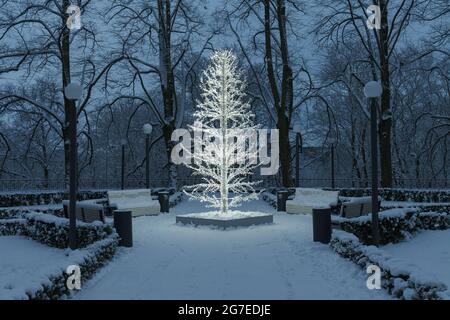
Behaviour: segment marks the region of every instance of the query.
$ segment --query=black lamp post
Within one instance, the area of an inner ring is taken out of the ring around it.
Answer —
[[[378,204],[378,161],[377,120],[377,100],[381,95],[383,90],[379,82],[373,81],[366,84],[364,91],[365,96],[369,99],[370,106],[371,130],[371,160],[372,182],[372,230],[373,244],[377,247],[380,243],[379,225],[378,212],[379,211]]]
[[[294,125],[292,129],[296,136],[296,157],[295,180],[295,184],[297,188],[300,187],[300,164],[301,144],[302,144],[301,137],[301,127],[299,123],[295,124]]]
[[[64,89],[65,99],[69,100],[68,116],[69,138],[69,212],[69,247],[73,250],[77,249],[77,241],[76,214],[77,188],[78,188],[77,181],[77,128],[77,112],[76,101],[80,99],[82,95],[82,89],[79,84],[69,83]]]
[[[124,139],[122,139],[121,142],[121,190],[124,190],[125,184],[125,148],[127,141]]]
[[[334,138],[330,138],[329,141],[330,145],[330,149],[331,167],[331,188],[334,189],[335,189],[335,147],[336,141]]]
[[[145,154],[146,164],[146,188],[150,190],[150,162],[149,155],[150,141],[151,135],[153,128],[151,124],[148,123],[143,125],[143,131],[146,136]]]

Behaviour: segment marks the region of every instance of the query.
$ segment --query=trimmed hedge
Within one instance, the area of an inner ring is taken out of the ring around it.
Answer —
[[[380,236],[380,244],[396,243],[408,238],[410,234],[414,233],[420,230],[445,230],[450,228],[450,215],[446,213],[432,212],[423,212],[416,208],[407,208],[403,209],[394,209],[381,212],[379,216]],[[351,233],[358,237],[359,241],[365,244],[372,244],[372,225],[370,216],[358,217],[360,218],[347,219],[339,217],[334,217],[333,222],[338,225],[343,230]]]
[[[0,220],[5,219],[10,219],[20,217],[24,212],[28,212],[27,211],[20,209],[10,208],[6,208],[8,209],[0,209]]]
[[[40,213],[24,213],[21,218],[0,220],[0,236],[13,235],[21,235],[29,237],[34,240],[52,247],[63,248],[67,248],[69,243],[69,223],[68,219],[62,218]],[[99,222],[89,223],[77,222],[78,242],[81,249],[97,241],[104,239],[113,233],[113,229],[111,225]]]
[[[380,188],[379,191],[379,195],[386,201],[400,201],[423,202],[446,203],[450,203],[450,190],[433,190],[411,189],[396,189]],[[343,189],[336,189],[340,191],[339,195],[346,197],[356,197],[371,196],[371,189],[345,188]]]
[[[440,205],[438,204],[434,204],[430,205],[421,205],[413,206],[409,205],[408,207],[412,208],[416,208],[420,209],[421,212],[433,212],[446,213],[450,213],[450,206],[445,204]],[[387,210],[399,208],[405,208],[405,206],[400,204],[396,205],[382,204],[381,207],[382,210]]]
[[[0,220],[5,219],[10,219],[17,218],[23,216],[23,214],[32,212],[36,212],[46,214],[48,214],[59,217],[64,217],[64,213],[62,208],[35,209],[31,210],[27,209],[19,209],[12,207],[14,208],[10,208],[0,209]]]
[[[375,247],[371,246],[370,247],[362,245],[354,235],[341,231],[334,231],[331,239],[330,246],[334,251],[343,257],[352,261],[365,270],[370,265],[377,265],[381,270],[381,286],[390,294],[399,299],[406,300],[440,300],[445,298],[446,285],[423,277],[420,270],[411,270],[411,267],[406,263],[397,259],[394,259],[388,256],[381,250]]]
[[[15,219],[0,220],[0,236],[7,236],[20,235],[25,233],[26,228],[26,224],[24,223],[24,219],[19,218]]]
[[[58,204],[62,203],[62,200],[70,198],[67,192],[47,192],[43,193],[0,193],[0,208],[5,208],[0,210],[0,219],[2,219],[2,211],[9,207],[28,206],[54,204]],[[101,199],[107,198],[107,191],[78,191],[78,201]],[[172,188],[158,188],[152,190],[151,196],[157,196],[157,193],[161,191],[168,191],[170,194],[170,202],[171,206],[174,206],[182,200],[182,193],[176,191]],[[62,209],[38,209],[37,211],[53,214],[58,216],[62,216]]]
[[[57,204],[62,203],[62,199],[68,199],[69,197],[68,192],[64,191],[59,192],[55,192],[33,193],[0,193],[0,207],[30,206],[34,205]],[[78,201],[106,198],[106,191],[78,191]]]
[[[80,268],[82,285],[89,279],[114,256],[118,245],[118,239],[116,233],[107,238],[90,245],[90,246],[85,249],[87,252],[79,262],[77,263]],[[56,300],[61,298],[65,298],[71,295],[73,291],[68,289],[66,283],[69,276],[63,269],[59,273],[49,277],[49,283],[42,284],[40,289],[33,292],[26,292],[26,294],[30,300]]]

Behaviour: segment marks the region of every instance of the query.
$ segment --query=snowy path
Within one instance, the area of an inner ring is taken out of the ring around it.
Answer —
[[[59,274],[69,266],[74,264],[78,257],[82,255],[83,251],[76,251],[72,255],[66,250],[49,247],[32,240],[19,236],[2,236],[0,239],[0,300],[7,299],[28,299],[27,291],[34,292],[41,288],[41,283],[48,283],[48,277],[52,275]]]
[[[419,269],[421,274],[427,277],[427,279],[432,279],[438,282],[446,284],[449,289],[446,293],[450,299],[450,250],[449,246],[450,240],[450,230],[426,230],[419,233],[409,240],[397,244],[393,244],[382,247],[383,250],[396,257],[403,260],[411,268]]]
[[[225,231],[176,225],[175,214],[201,212],[206,210],[198,202],[184,201],[169,214],[152,217],[141,217],[133,220],[134,248],[121,248],[114,260],[90,281],[85,284],[82,291],[75,295],[73,299],[385,299],[389,297],[382,291],[371,291],[366,288],[366,274],[352,263],[345,260],[334,254],[328,246],[312,243],[312,216],[276,214],[274,218],[275,224],[244,229],[238,229]],[[255,201],[242,206],[241,211],[250,211],[275,212],[264,201]]]

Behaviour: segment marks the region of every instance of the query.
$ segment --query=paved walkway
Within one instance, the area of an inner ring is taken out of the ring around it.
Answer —
[[[134,248],[121,248],[113,261],[91,280],[83,285],[82,291],[75,295],[74,299],[383,299],[390,298],[382,291],[371,291],[366,288],[366,274],[354,264],[338,256],[327,246],[312,242],[312,221],[311,216],[277,213],[263,201],[256,201],[245,204],[240,210],[245,211],[273,212],[275,225],[269,225],[224,231],[203,227],[180,226],[175,224],[175,214],[208,211],[198,202],[185,200],[172,210],[171,214],[152,217],[140,217],[133,220]]]

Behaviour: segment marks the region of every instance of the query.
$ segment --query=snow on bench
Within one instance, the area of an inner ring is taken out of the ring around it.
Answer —
[[[301,213],[304,214],[312,214],[312,209],[315,207],[332,206],[336,206],[338,201],[338,197],[339,191],[325,191],[320,189],[306,188],[296,188],[295,198],[286,202],[286,213],[297,214]]]
[[[97,221],[105,222],[105,218],[104,209],[103,205],[90,201],[76,201],[76,219],[88,223],[92,222]],[[63,210],[65,218],[69,218],[69,214],[70,202],[69,200],[63,200]]]
[[[372,212],[372,199],[371,195],[366,197],[352,197],[348,202],[343,202],[340,211],[340,216],[347,218],[354,218],[367,215]],[[381,199],[379,196],[379,204],[381,203]]]
[[[109,205],[117,207],[117,209],[122,210],[128,210],[132,211],[132,215],[133,217],[145,215],[155,215],[160,213],[160,205],[158,200],[153,200],[151,194],[151,189],[136,189],[134,190],[130,190],[108,191],[107,193],[108,195]]]

